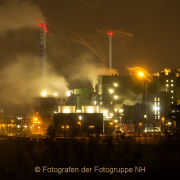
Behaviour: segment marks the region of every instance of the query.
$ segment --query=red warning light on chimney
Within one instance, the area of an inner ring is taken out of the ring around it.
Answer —
[[[47,28],[45,24],[42,23],[37,25],[40,27],[43,27],[45,31],[46,32],[47,32]]]
[[[111,32],[107,33],[107,35],[114,35],[112,34],[114,33]]]

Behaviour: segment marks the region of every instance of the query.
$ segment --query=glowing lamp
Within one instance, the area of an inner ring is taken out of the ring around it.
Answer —
[[[144,75],[142,74],[144,73],[140,72],[137,74],[141,77]]]

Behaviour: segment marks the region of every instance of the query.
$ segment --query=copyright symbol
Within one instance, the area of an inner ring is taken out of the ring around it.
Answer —
[[[39,166],[36,166],[34,169],[35,172],[38,173],[42,170],[41,169]]]

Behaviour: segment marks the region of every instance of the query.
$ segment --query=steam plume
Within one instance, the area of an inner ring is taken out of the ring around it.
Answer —
[[[1,23],[0,33],[2,33],[9,30],[19,30],[19,29],[28,27],[31,28],[37,28],[37,24],[41,22],[45,22],[45,20],[38,6],[28,1],[23,2],[14,0],[7,0],[0,8],[0,25]]]

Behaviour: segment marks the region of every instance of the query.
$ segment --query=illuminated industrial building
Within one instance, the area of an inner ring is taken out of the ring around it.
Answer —
[[[135,82],[131,76],[120,76],[116,75],[108,76],[100,76],[99,79],[98,89],[99,99],[99,103],[100,107],[103,107],[107,109],[108,113],[104,118],[105,121],[110,120],[110,118],[106,118],[111,114],[113,114],[112,119],[118,119],[118,121],[123,127],[123,123],[126,124],[132,123],[136,126],[140,122],[144,122],[144,129],[153,129],[157,126],[161,127],[161,118],[167,116],[168,111],[170,110],[170,106],[175,102],[180,102],[180,79],[179,75],[180,69],[166,69],[152,76],[152,81],[148,83],[146,88],[146,82],[141,82],[139,81]],[[118,112],[123,110],[123,114]]]
[[[58,113],[54,115],[54,126],[56,133],[57,136],[75,136],[79,135],[86,136],[92,134],[98,134],[103,133],[103,114],[101,113]]]
[[[91,88],[84,88],[80,89],[74,89],[74,94],[77,95],[77,108],[81,108],[83,106],[91,105],[91,95],[93,91],[93,89]]]

